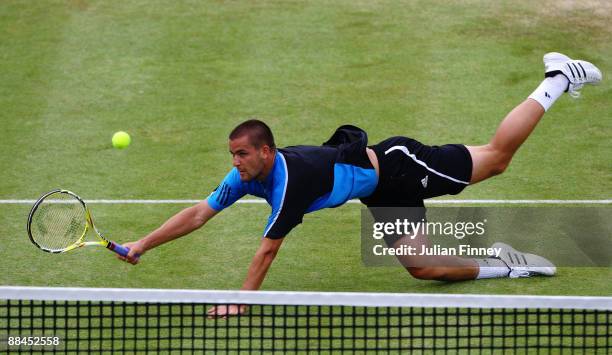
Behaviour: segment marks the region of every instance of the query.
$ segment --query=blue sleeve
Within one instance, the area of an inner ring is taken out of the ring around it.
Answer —
[[[237,169],[233,168],[226,176],[219,186],[208,196],[207,201],[210,207],[217,211],[220,211],[231,205],[246,194],[246,190],[244,184],[242,183]]]

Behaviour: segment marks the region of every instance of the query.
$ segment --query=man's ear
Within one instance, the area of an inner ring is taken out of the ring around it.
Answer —
[[[270,155],[272,150],[271,149],[269,146],[264,144],[261,149],[262,155],[266,158]]]

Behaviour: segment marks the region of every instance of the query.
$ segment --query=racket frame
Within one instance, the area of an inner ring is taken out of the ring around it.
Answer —
[[[107,239],[99,232],[95,226],[91,212],[83,199],[73,192],[63,189],[55,189],[44,194],[34,204],[28,216],[27,230],[30,241],[40,249],[46,252],[53,253],[62,253],[85,246],[102,246],[122,256],[126,256],[130,249]],[[79,203],[85,212],[86,223],[82,235],[72,244],[62,249],[52,249],[46,248],[37,243],[35,239],[32,235],[31,227],[32,219],[38,208],[47,197],[57,193],[61,193],[69,195],[77,201],[73,203]],[[85,237],[90,229],[93,230],[99,239],[98,241],[85,241]]]

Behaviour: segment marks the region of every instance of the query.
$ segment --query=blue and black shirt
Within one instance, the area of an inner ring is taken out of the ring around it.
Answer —
[[[347,125],[339,128],[329,140],[321,146],[293,146],[277,149],[272,169],[265,181],[241,181],[238,170],[233,168],[213,193],[208,197],[207,201],[211,208],[220,211],[229,206],[246,194],[264,198],[273,209],[262,236],[274,239],[284,238],[295,226],[301,223],[304,214],[322,209],[340,206],[350,199],[369,196],[375,191],[378,180],[375,170],[366,153],[367,135],[364,131],[354,126]]]

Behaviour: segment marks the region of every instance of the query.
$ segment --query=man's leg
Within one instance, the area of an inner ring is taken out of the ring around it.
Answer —
[[[567,56],[557,53],[549,53],[544,56],[545,72],[546,78],[534,92],[527,99],[512,110],[501,123],[492,139],[488,144],[480,146],[467,146],[472,158],[473,166],[470,184],[476,183],[503,172],[509,164],[514,154],[531,133],[544,114],[566,90],[574,97],[578,96],[578,90],[585,84],[597,84],[602,78],[601,72],[595,66],[588,62],[577,60],[572,60]]]
[[[426,280],[453,281],[458,281],[491,278],[498,278],[509,277],[514,278],[540,275],[553,276],[556,272],[556,267],[548,260],[540,256],[521,252],[504,243],[495,243],[492,247],[500,250],[500,256],[481,259],[473,259],[456,256],[434,255],[396,255],[399,261],[413,277]],[[423,245],[429,247],[431,246],[427,237],[422,235],[418,235],[413,239],[406,236],[393,243],[393,248],[399,249],[403,246],[410,246],[419,252]]]
[[[472,158],[472,173],[470,184],[476,183],[503,172],[509,164],[513,156],[534,129],[544,114],[566,90],[574,97],[578,95],[577,91],[585,84],[595,84],[601,80],[601,73],[593,64],[582,61],[575,61],[559,53],[550,53],[544,56],[545,72],[546,78],[528,98],[512,110],[504,119],[489,143],[482,146],[467,146]],[[501,277],[526,277],[534,274],[553,275],[556,269],[549,261],[536,255],[518,252],[509,246],[502,243],[497,243],[503,250],[501,258],[470,259],[453,256],[397,256],[400,262],[415,278],[451,281]],[[394,249],[406,244],[420,250],[422,245],[429,245],[428,237],[420,235],[413,240],[407,237],[401,238],[393,244]],[[522,259],[526,262],[516,263]]]
[[[495,175],[502,173],[509,164],[514,154],[535,128],[537,124],[545,113],[544,108],[536,101],[532,99],[526,99],[509,113],[501,123],[492,139],[488,144],[480,146],[466,146],[470,153],[472,158],[472,176],[469,184],[474,184]],[[563,77],[561,79],[568,80]]]
[[[467,146],[472,158],[472,173],[470,184],[476,183],[504,171],[514,154],[533,130],[545,112],[544,107],[530,97],[510,112],[502,122],[490,143],[483,146]],[[455,256],[448,256],[436,255],[428,256],[406,255],[408,256],[396,256],[400,262],[414,278],[429,280],[452,281],[472,280],[480,278],[508,277],[510,270],[502,260],[490,258],[477,260]],[[414,240],[404,237],[396,241],[392,247],[398,248],[404,245],[420,250],[423,245],[430,246],[428,238],[419,234]],[[560,82],[561,88],[557,90],[557,96],[561,95],[567,85],[567,79],[561,75],[548,79]]]
[[[412,255],[397,255],[396,257],[411,275],[417,279],[447,281],[459,281],[476,279],[479,273],[479,264],[473,259],[463,258],[456,256],[452,256],[434,255],[430,256]],[[404,246],[409,246],[414,248],[419,252],[424,245],[430,248],[431,244],[426,236],[418,234],[413,240],[407,236],[402,237],[395,242],[392,247],[398,249]]]

